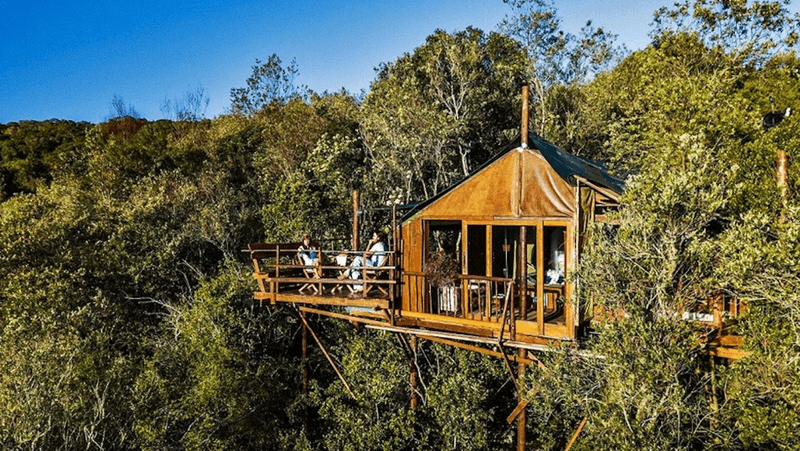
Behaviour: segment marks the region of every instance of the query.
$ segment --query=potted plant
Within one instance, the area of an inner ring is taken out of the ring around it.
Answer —
[[[455,313],[458,303],[457,301],[459,292],[456,286],[458,279],[458,262],[452,257],[442,252],[432,254],[426,263],[424,269],[426,276],[431,287],[436,287],[438,296],[439,312],[443,311]]]

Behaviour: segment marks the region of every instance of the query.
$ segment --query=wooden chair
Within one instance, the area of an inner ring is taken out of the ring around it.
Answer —
[[[369,283],[372,281],[377,281],[384,276],[388,276],[389,272],[389,266],[390,255],[384,255],[380,261],[378,266],[365,266],[363,269],[363,278],[364,282],[363,289],[363,294],[366,295],[374,288],[378,289],[384,296],[389,296],[388,292],[382,284]]]
[[[348,263],[349,258],[347,253],[344,252],[337,255],[334,260],[334,264],[338,267],[334,271],[334,276],[338,277],[344,277],[345,273],[350,269]],[[353,292],[352,285],[349,285],[341,283],[337,283],[332,289],[331,287],[331,293],[333,293],[344,288],[344,287],[348,287],[351,293]]]
[[[307,289],[312,289],[315,293],[319,293],[319,289],[316,284],[316,280],[321,278],[320,269],[316,265],[312,266],[307,265],[300,255],[297,255],[295,259],[297,265],[302,266],[302,271],[306,278],[311,280],[315,282],[309,282],[302,285],[298,291],[303,292]]]

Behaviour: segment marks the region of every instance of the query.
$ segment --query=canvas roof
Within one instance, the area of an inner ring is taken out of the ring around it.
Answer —
[[[485,163],[468,177],[416,206],[403,217],[403,223],[425,209],[433,215],[445,216],[460,208],[459,216],[526,216],[571,217],[574,210],[574,188],[578,177],[617,193],[624,189],[623,181],[610,176],[602,163],[581,158],[567,153],[536,135],[530,134],[528,149],[521,149],[519,136],[495,156]]]

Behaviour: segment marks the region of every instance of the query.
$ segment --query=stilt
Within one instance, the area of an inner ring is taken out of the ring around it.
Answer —
[[[526,442],[526,427],[527,417],[525,407],[520,412],[517,418],[517,451],[524,451]],[[518,363],[518,379],[522,379],[526,366],[524,363]],[[518,391],[519,404],[527,404],[523,399],[523,390],[520,388]],[[519,349],[519,355],[520,359],[527,359],[527,350],[523,349]]]
[[[308,349],[307,344],[307,328],[304,324],[302,327],[302,368],[303,372],[302,379],[302,386],[303,394],[305,398],[303,416],[303,428],[307,436],[308,434],[308,384],[309,380],[308,373],[308,366],[307,353]]]
[[[417,337],[411,336],[409,341],[411,350],[410,357],[410,377],[411,393],[410,406],[411,410],[415,410],[418,405],[418,397],[417,388],[418,384],[416,362],[416,355],[418,347]]]
[[[296,307],[295,306],[296,313],[301,321],[308,330],[325,357],[340,380],[343,384],[346,390],[353,400],[357,400],[356,396],[353,393],[349,385],[329,354],[309,324],[303,312]]]

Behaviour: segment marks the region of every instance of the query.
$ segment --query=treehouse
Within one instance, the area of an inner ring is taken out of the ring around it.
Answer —
[[[319,246],[320,264],[312,267],[297,259],[299,243],[250,244],[249,248],[259,286],[254,298],[265,303],[296,303],[302,311],[324,314],[366,323],[370,326],[442,338],[488,343],[502,340],[508,345],[535,349],[552,340],[575,340],[591,319],[591,306],[576,300],[576,282],[571,275],[576,268],[588,225],[594,221],[606,221],[608,213],[618,208],[618,196],[624,184],[608,174],[602,164],[576,157],[532,134],[525,139],[518,139],[464,180],[409,210],[399,221],[394,220],[391,243],[379,265],[362,269],[360,279],[342,278],[357,257],[363,261],[370,255],[362,250],[344,250],[332,242]]]
[[[576,269],[593,222],[613,225],[613,212],[618,211],[623,182],[609,175],[603,164],[569,154],[528,131],[523,119],[520,136],[461,182],[413,207],[399,219],[393,208],[389,247],[375,248],[372,240],[365,251],[359,247],[358,193],[354,191],[354,218],[352,240],[349,247],[340,240],[311,244],[291,243],[252,244],[248,246],[259,288],[253,298],[260,303],[294,305],[303,324],[303,356],[306,348],[306,334],[309,330],[353,398],[353,393],[305,319],[308,313],[344,319],[372,328],[398,332],[411,361],[411,407],[416,404],[415,341],[417,337],[504,358],[513,382],[526,364],[542,363],[528,357],[527,350],[545,350],[549,343],[562,341],[578,343],[591,329],[591,323],[617,317],[578,297]],[[706,345],[712,357],[742,358],[741,339],[727,331],[745,306],[738,301],[720,296],[687,303],[676,317],[705,324],[707,332],[697,339]],[[525,401],[522,397],[507,421],[518,423],[517,449],[525,449]],[[527,92],[523,90],[523,118],[527,118]],[[518,348],[518,356],[507,352],[506,348]],[[511,366],[512,360],[520,365],[516,373]],[[402,338],[405,333],[412,337],[409,343]],[[584,418],[572,438],[580,433]]]
[[[408,210],[400,220],[393,208],[390,243],[375,253],[375,249],[359,250],[358,197],[355,191],[352,243],[329,241],[314,246],[313,264],[298,251],[300,243],[249,244],[249,249],[259,287],[253,298],[270,304],[285,303],[296,305],[300,314],[313,313],[345,319],[372,327],[419,336],[508,358],[503,347],[540,350],[553,341],[577,341],[588,333],[592,322],[615,317],[594,307],[589,300],[576,297],[579,281],[575,273],[591,223],[613,221],[611,214],[618,209],[624,182],[609,175],[604,164],[574,156],[527,131],[527,120],[523,120],[520,136],[465,179]],[[727,332],[744,306],[735,300],[722,297],[688,303],[680,314],[684,320],[707,324],[709,353],[718,357],[741,358],[741,338]],[[501,353],[463,343],[497,346]],[[523,118],[527,118],[527,96],[523,90]]]
[[[417,327],[454,331],[481,336],[500,337],[507,325],[510,338],[515,341],[541,344],[554,339],[577,339],[579,328],[590,320],[591,309],[575,300],[576,282],[571,276],[577,264],[588,224],[593,221],[606,221],[608,211],[618,208],[618,195],[623,187],[622,182],[608,175],[601,164],[576,157],[531,134],[526,141],[516,141],[464,181],[426,201],[404,217],[400,227],[402,264],[399,307],[400,315]],[[442,285],[437,262],[453,261],[458,270],[455,283]]]

